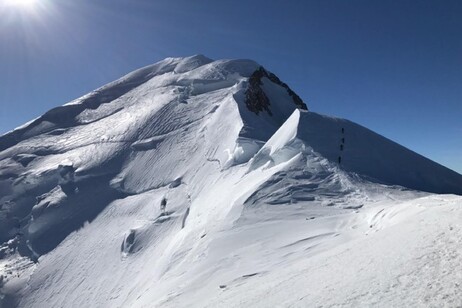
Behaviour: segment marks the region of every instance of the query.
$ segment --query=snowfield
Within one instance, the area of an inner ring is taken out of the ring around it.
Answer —
[[[136,71],[63,106],[51,110],[40,117],[0,137],[0,307],[376,307],[461,307],[462,274],[462,176],[352,122],[311,112],[290,87],[252,60],[214,60],[198,55],[186,58],[170,58]]]

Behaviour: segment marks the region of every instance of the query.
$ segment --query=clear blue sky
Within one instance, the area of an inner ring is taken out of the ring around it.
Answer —
[[[63,104],[135,69],[170,56],[186,56],[200,53],[214,59],[231,58],[252,58],[275,73],[286,82],[305,100],[312,111],[348,118],[440,163],[462,173],[462,1],[386,0],[251,1],[103,0],[39,0],[34,9],[3,4],[13,0],[0,0],[0,134],[5,132],[43,113],[52,107]]]

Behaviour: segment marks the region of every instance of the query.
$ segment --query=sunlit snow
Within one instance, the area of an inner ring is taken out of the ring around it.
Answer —
[[[462,306],[459,290],[462,280],[462,196],[462,176],[352,122],[298,109],[287,89],[263,76],[260,87],[269,99],[271,112],[252,113],[246,103],[249,77],[261,66],[252,60],[212,60],[199,55],[186,58],[169,58],[139,70],[65,105],[51,110],[42,116],[0,137],[0,304],[6,307],[199,307],[440,306]]]

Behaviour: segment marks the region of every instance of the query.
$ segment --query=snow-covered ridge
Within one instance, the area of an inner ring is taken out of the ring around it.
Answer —
[[[212,60],[200,55],[184,58],[169,58],[131,73],[76,100],[51,110],[28,124],[0,137],[0,278],[0,302],[7,306],[99,306],[236,306],[239,300],[234,290],[280,273],[278,266],[302,264],[307,257],[320,255],[359,236],[388,228],[422,211],[420,204],[433,200],[428,192],[462,194],[462,176],[352,122],[308,112],[301,98],[277,77],[252,60]],[[456,204],[459,197],[442,196],[443,200]],[[251,292],[244,296],[246,303],[255,304]],[[283,271],[282,275],[287,278],[294,273]],[[410,211],[395,208],[400,203]]]
[[[403,186],[412,189],[436,193],[450,193],[462,195],[462,176],[455,172],[428,159],[368,129],[350,121],[343,119],[334,118],[309,112],[301,112],[297,136],[317,152],[331,161],[340,161],[339,165],[343,170],[353,172],[387,184]]]

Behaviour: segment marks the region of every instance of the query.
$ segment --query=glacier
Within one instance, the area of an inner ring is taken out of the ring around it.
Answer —
[[[397,306],[462,305],[458,290],[462,279],[461,234],[462,176],[366,128],[347,120],[321,115],[310,110],[298,95],[276,76],[252,60],[213,60],[201,55],[182,58],[169,58],[133,72],[82,97],[56,108],[0,137],[0,307],[216,307]]]

